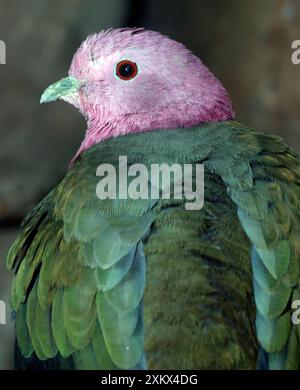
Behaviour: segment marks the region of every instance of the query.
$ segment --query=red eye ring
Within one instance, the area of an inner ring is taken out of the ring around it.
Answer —
[[[136,63],[133,62],[129,60],[121,60],[117,65],[116,70],[116,74],[120,79],[125,80],[130,80],[134,78],[137,74],[138,70]]]

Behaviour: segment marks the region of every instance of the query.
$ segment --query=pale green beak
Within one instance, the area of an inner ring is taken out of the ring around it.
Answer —
[[[70,76],[62,79],[49,86],[44,92],[41,97],[40,102],[40,103],[44,103],[54,101],[73,94],[77,93],[79,85],[80,85],[80,81],[75,78]]]

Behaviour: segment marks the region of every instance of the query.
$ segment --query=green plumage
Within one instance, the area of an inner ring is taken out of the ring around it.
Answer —
[[[191,129],[163,130],[119,137],[94,146],[83,154],[59,185],[25,218],[23,232],[11,249],[7,261],[8,267],[14,269],[16,274],[11,293],[11,304],[16,313],[17,340],[21,352],[26,359],[34,351],[40,360],[72,357],[77,369],[139,368],[255,368],[258,363],[258,345],[268,354],[268,368],[299,368],[299,331],[291,321],[291,302],[297,295],[300,276],[300,159],[280,138],[259,133],[234,122],[222,122]],[[205,163],[205,201],[203,210],[185,211],[184,200],[118,199],[99,200],[96,195],[97,178],[96,169],[100,164],[109,163],[118,168],[118,157],[127,154],[129,166],[134,163],[150,164]]]

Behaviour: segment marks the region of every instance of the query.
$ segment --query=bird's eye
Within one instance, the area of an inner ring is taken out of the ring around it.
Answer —
[[[116,70],[116,74],[120,79],[125,80],[130,80],[134,78],[137,74],[138,71],[136,63],[133,62],[128,60],[123,60],[117,64]]]

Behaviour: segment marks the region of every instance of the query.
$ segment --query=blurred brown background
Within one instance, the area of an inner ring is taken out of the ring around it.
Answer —
[[[142,26],[160,31],[185,44],[203,60],[223,83],[231,95],[239,121],[266,132],[276,133],[284,137],[290,145],[300,152],[300,65],[293,65],[291,61],[291,42],[300,38],[300,0],[182,0],[45,0],[0,0],[0,40],[5,41],[7,50],[6,65],[0,65],[0,130],[1,134],[0,155],[0,299],[7,302],[7,325],[0,325],[0,369],[12,368],[12,349],[13,331],[9,316],[8,291],[10,283],[10,275],[5,269],[5,258],[8,247],[18,232],[18,226],[25,213],[55,185],[65,173],[68,163],[79,145],[85,126],[83,118],[71,107],[61,102],[43,106],[39,106],[39,98],[44,88],[52,82],[65,76],[73,53],[87,35],[107,27]]]

